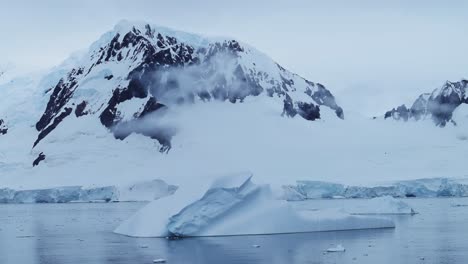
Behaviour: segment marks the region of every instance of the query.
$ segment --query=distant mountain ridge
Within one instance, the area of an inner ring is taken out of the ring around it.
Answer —
[[[435,125],[443,127],[450,122],[455,122],[452,118],[454,110],[462,104],[468,103],[468,98],[466,92],[468,85],[468,80],[463,80],[456,82],[452,82],[448,81],[439,88],[435,89],[432,93],[423,93],[417,98],[410,108],[405,105],[404,104],[386,112],[384,117],[402,121],[415,120],[430,118],[434,121]]]

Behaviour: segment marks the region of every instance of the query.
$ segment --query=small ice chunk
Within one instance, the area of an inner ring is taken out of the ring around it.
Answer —
[[[153,263],[166,263],[166,259],[160,258],[159,259],[155,259],[154,258]]]
[[[346,251],[344,247],[340,244],[339,244],[335,247],[329,248],[328,247],[327,252],[344,252]]]
[[[260,245],[255,244],[251,246],[254,248],[260,248]]]

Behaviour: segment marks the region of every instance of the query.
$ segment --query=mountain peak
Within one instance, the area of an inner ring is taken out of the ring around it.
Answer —
[[[119,34],[123,36],[130,32],[134,33],[134,34],[147,37],[148,39],[157,40],[158,34],[165,36],[169,36],[175,38],[180,42],[189,44],[197,47],[206,45],[210,42],[218,40],[217,39],[199,35],[179,30],[174,29],[167,27],[149,23],[142,21],[137,21],[121,20],[115,25],[113,29],[104,35],[108,34],[113,35]],[[109,39],[105,39],[105,41],[109,41]]]
[[[420,95],[409,109],[401,106],[395,109],[395,108],[385,113],[385,119],[392,117],[394,120],[407,120],[412,119],[416,120],[425,119],[425,117],[430,117],[437,126],[444,126],[449,122],[453,122],[452,116],[455,109],[461,105],[461,104],[468,103],[467,93],[468,81],[464,79],[456,82],[447,81],[440,87],[432,91],[432,93],[424,93]]]
[[[321,84],[312,82],[286,70],[268,56],[252,47],[231,38],[211,38],[146,23],[123,20],[89,47],[88,52],[78,55],[64,63],[67,73],[58,72],[63,76],[51,89],[45,89],[46,104],[41,117],[36,123],[37,136],[33,144],[33,148],[41,148],[40,143],[65,123],[86,121],[88,127],[103,126],[117,139],[122,140],[134,133],[144,135],[159,142],[161,152],[167,152],[171,147],[171,139],[178,134],[176,129],[162,127],[157,119],[179,107],[216,101],[228,104],[240,104],[250,98],[259,97],[275,106],[279,115],[290,117],[298,116],[310,121],[321,119],[321,112],[328,108],[332,110],[338,118],[343,118],[343,109],[338,106],[332,93]]]

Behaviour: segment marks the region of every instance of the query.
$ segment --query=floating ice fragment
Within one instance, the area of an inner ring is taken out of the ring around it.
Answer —
[[[334,247],[327,249],[327,252],[344,252],[346,251],[344,247],[340,244],[339,244],[335,247]]]
[[[160,258],[159,259],[155,259],[154,258],[153,263],[166,263],[166,259]]]

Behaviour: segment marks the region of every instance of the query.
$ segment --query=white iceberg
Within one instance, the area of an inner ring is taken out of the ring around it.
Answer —
[[[283,191],[282,198],[289,201],[297,201],[311,199],[336,198],[336,197],[345,198],[370,198],[386,196],[401,197],[421,197],[425,198],[438,197],[468,197],[468,185],[466,179],[436,178],[424,178],[412,180],[397,181],[387,185],[378,186],[360,186],[344,185],[330,182],[312,181],[297,181],[295,185],[286,185],[282,186]]]
[[[300,193],[302,193],[309,199],[331,198],[338,195],[339,196],[343,194],[345,190],[344,185],[334,183],[318,181],[297,181],[297,187]]]
[[[335,247],[329,248],[328,247],[327,252],[344,252],[346,251],[344,247],[340,244],[339,244]]]
[[[405,202],[397,199],[391,196],[382,196],[384,197],[379,197],[371,199],[365,201],[361,204],[350,208],[344,209],[348,212],[352,214],[370,214],[368,215],[375,214],[414,214],[418,213]]]
[[[204,194],[200,192],[201,188],[190,189],[185,186],[181,187],[172,195],[152,202],[123,223],[116,229],[115,233],[131,236],[141,237],[192,236],[221,236],[267,234],[292,233],[339,230],[344,230],[394,227],[393,221],[385,218],[362,216],[355,216],[342,212],[334,210],[306,211],[296,211],[287,201],[275,199],[268,185],[256,185],[251,180],[252,175],[247,172],[233,176],[223,177],[213,183]]]
[[[143,181],[127,185],[122,185],[104,186],[100,187],[94,186],[87,187],[79,186],[69,186],[40,189],[22,190],[17,190],[6,188],[0,189],[0,204],[7,203],[58,203],[85,202],[136,201],[150,201],[158,199],[165,196],[173,194],[178,186],[170,185],[159,179],[148,181]]]

